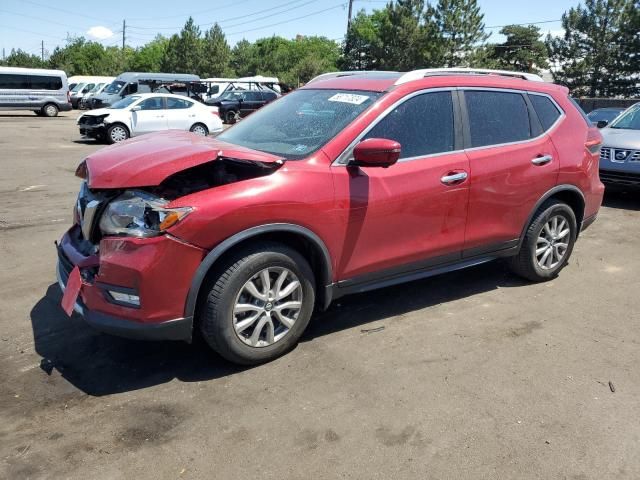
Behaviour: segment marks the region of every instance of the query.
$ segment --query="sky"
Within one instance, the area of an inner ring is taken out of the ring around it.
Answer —
[[[0,47],[8,55],[12,48],[20,48],[30,53],[41,55],[42,41],[46,57],[57,45],[64,46],[67,36],[80,36],[97,41],[106,46],[122,44],[123,19],[126,23],[126,44],[133,47],[142,45],[159,33],[169,36],[179,31],[190,14],[203,31],[216,22],[221,25],[231,46],[243,38],[251,41],[273,35],[293,38],[297,35],[320,35],[340,41],[346,32],[348,0],[209,0],[202,2],[167,0],[114,0],[85,2],[65,0],[0,0]],[[543,32],[555,34],[561,31],[560,19],[563,12],[579,4],[576,0],[479,0],[487,30],[494,33],[489,41],[500,41],[499,27],[506,24],[536,22],[545,22],[538,25]],[[385,6],[386,0],[354,0],[354,14],[362,8],[368,11]]]

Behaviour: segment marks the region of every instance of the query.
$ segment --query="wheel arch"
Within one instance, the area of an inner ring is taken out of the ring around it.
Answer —
[[[519,247],[521,246],[524,240],[526,232],[534,216],[545,201],[552,199],[557,199],[563,201],[571,207],[576,217],[577,229],[577,235],[579,235],[584,218],[585,204],[585,199],[583,193],[577,186],[570,184],[563,184],[552,188],[543,195],[536,203],[529,216],[526,221],[520,236]]]
[[[225,256],[253,241],[259,240],[276,241],[288,245],[300,252],[309,262],[316,278],[316,293],[318,300],[317,305],[322,309],[326,309],[331,301],[332,295],[332,264],[329,252],[325,244],[319,236],[307,228],[296,224],[278,223],[253,227],[238,233],[226,239],[211,250],[202,261],[193,277],[185,305],[185,317],[194,317],[200,300],[202,296],[202,286],[208,276]]]

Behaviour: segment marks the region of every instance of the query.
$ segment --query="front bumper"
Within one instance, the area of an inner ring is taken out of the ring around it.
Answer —
[[[79,124],[79,131],[81,135],[86,136],[93,138],[97,138],[97,137],[106,135],[106,127],[104,123],[92,125],[84,124]]]
[[[599,166],[600,180],[606,185],[625,187],[640,188],[640,155],[634,155],[634,151],[629,149],[625,150],[631,152],[626,158],[619,160],[615,160],[615,153],[623,149],[612,148],[608,147],[602,147],[601,151],[606,150],[601,154]]]
[[[204,255],[204,251],[167,236],[155,237],[151,239],[140,239],[119,237],[105,238],[100,242],[100,254],[89,256],[83,254],[78,242],[80,235],[78,227],[74,226],[63,237],[58,247],[57,280],[64,292],[69,275],[75,266],[79,267],[82,279],[82,288],[74,308],[91,326],[103,332],[128,338],[151,340],[181,340],[190,341],[192,336],[193,318],[184,316],[185,302],[193,275]],[[125,305],[114,300],[108,291],[131,290],[139,295],[140,302],[139,306]]]

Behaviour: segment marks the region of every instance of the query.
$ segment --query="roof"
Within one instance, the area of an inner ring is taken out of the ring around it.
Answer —
[[[128,81],[134,80],[143,81],[175,82],[199,82],[200,80],[199,76],[191,74],[171,73],[138,72],[122,72],[115,80]]]
[[[555,91],[565,88],[551,83],[545,82],[538,76],[521,72],[510,72],[494,70],[458,69],[424,69],[405,73],[380,71],[342,72],[337,72],[321,75],[313,79],[301,88],[310,89],[336,89],[373,91],[382,92],[404,87],[412,89],[418,86],[422,88],[461,86],[471,87],[476,86],[480,87],[484,86],[498,88],[513,88],[521,90],[529,90],[545,92]]]
[[[9,74],[37,74],[55,76],[64,76],[66,79],[66,73],[61,70],[42,69],[38,69],[15,67],[0,67],[0,73]]]

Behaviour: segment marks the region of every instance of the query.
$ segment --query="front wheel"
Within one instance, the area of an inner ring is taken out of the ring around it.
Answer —
[[[549,280],[556,277],[566,265],[572,252],[577,236],[577,224],[574,212],[566,203],[556,200],[551,200],[544,203],[536,213],[528,228],[522,245],[518,255],[510,259],[510,268],[517,274],[531,281],[538,282]]]
[[[112,124],[107,130],[106,139],[109,144],[119,143],[129,138],[129,131],[124,125],[120,124]]]
[[[207,299],[202,306],[200,322],[201,331],[208,344],[223,357],[235,363],[248,365],[262,363],[275,359],[295,346],[310,320],[315,300],[315,287],[313,273],[306,259],[295,250],[277,243],[263,243],[250,249],[239,252],[228,261],[209,282]]]
[[[209,132],[207,128],[204,124],[200,123],[195,123],[190,129],[191,132],[201,136],[207,136]]]

